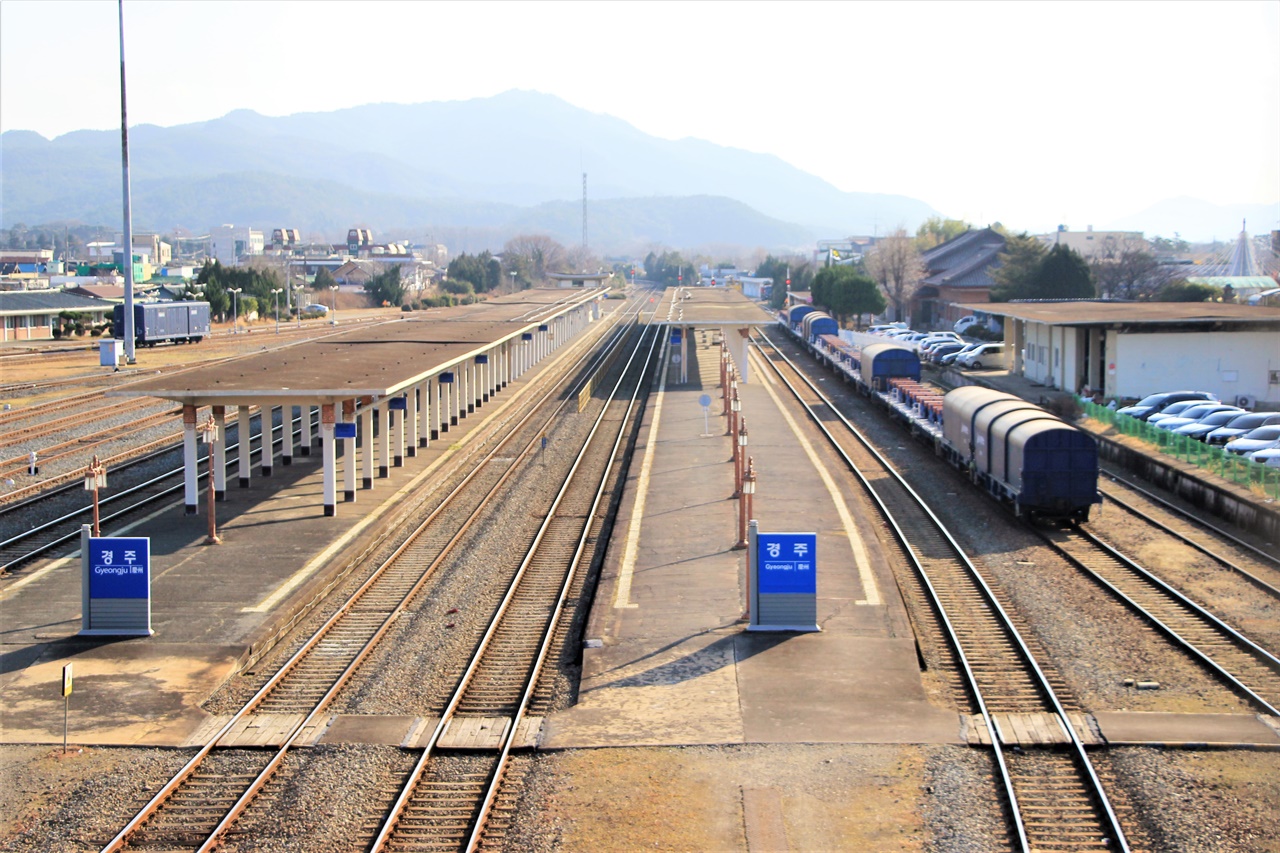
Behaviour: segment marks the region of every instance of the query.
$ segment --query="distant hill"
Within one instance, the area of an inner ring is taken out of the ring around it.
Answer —
[[[1240,231],[1242,220],[1246,221],[1248,230],[1252,235],[1280,229],[1280,202],[1269,204],[1218,205],[1185,196],[1165,200],[1142,211],[1099,226],[1104,230],[1142,231],[1147,238],[1158,236],[1172,238],[1175,232],[1190,242],[1233,241]]]
[[[198,232],[227,221],[266,229],[288,226],[338,239],[351,226],[440,230],[461,227],[482,229],[492,242],[521,231],[544,231],[569,244],[580,240],[582,172],[589,173],[589,230],[592,246],[603,252],[627,251],[656,242],[679,247],[715,243],[774,248],[802,247],[819,237],[882,231],[901,223],[910,228],[937,212],[921,201],[900,196],[845,192],[774,157],[687,139],[673,142],[650,136],[618,119],[582,110],[548,94],[514,91],[490,98],[411,105],[381,104],[277,118],[240,110],[216,120],[170,128],[139,126],[130,130],[134,219],[139,229],[168,230],[178,225]],[[30,131],[9,131],[0,136],[0,176],[4,201],[0,227],[63,220],[110,223],[120,218],[119,133],[114,131],[76,131],[49,141]]]

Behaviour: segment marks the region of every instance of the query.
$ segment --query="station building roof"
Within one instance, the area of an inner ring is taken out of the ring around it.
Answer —
[[[984,303],[981,310],[989,314],[1057,326],[1131,326],[1140,325],[1218,328],[1228,327],[1255,328],[1280,327],[1280,309],[1228,303],[1119,302],[1082,300],[1067,301]]]
[[[719,287],[679,287],[665,289],[654,317],[655,323],[684,326],[710,326],[741,327],[772,324],[778,319],[769,313],[758,303],[746,297],[738,289]]]
[[[395,395],[512,339],[519,341],[523,333],[536,331],[541,324],[603,296],[606,289],[537,289],[460,308],[416,312],[392,322],[328,336],[276,350],[196,367],[182,372],[145,380],[108,392],[108,396],[157,397],[192,405],[318,405],[365,397],[377,398]]]

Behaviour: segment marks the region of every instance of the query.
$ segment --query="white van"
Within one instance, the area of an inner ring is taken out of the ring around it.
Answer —
[[[972,326],[978,323],[976,316],[968,315],[957,320],[953,326],[955,333],[962,335]]]

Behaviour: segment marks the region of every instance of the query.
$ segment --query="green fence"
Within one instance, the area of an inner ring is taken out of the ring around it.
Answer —
[[[1101,422],[1114,426],[1119,433],[1136,437],[1158,448],[1161,452],[1181,461],[1197,466],[1215,475],[1238,485],[1258,488],[1267,497],[1280,500],[1280,469],[1253,462],[1188,436],[1161,429],[1146,422],[1087,401],[1084,405],[1085,415]]]

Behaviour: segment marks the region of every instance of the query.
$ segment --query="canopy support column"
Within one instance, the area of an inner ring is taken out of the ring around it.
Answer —
[[[184,477],[184,494],[185,514],[189,516],[197,515],[198,509],[198,456],[196,406],[184,403],[183,410]]]

